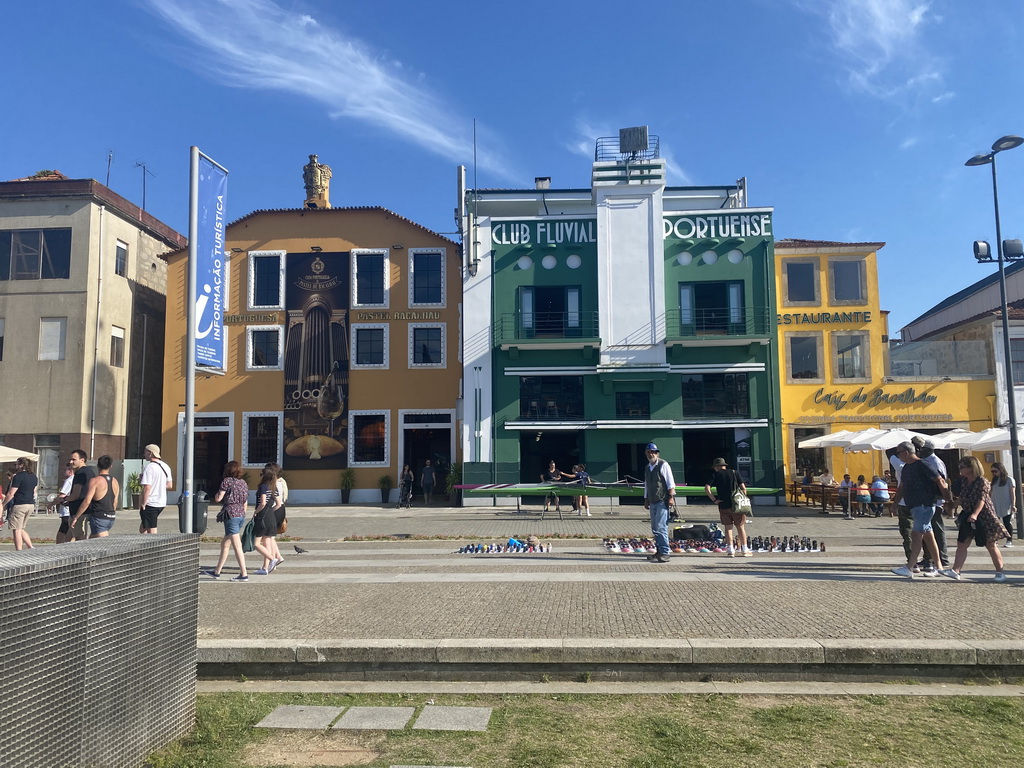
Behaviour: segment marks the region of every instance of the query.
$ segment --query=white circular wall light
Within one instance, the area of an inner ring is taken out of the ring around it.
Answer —
[[[737,249],[733,249],[726,254],[726,258],[733,264],[738,264],[744,259],[744,255],[741,251]]]
[[[709,265],[712,265],[716,263],[718,259],[718,254],[712,250],[708,250],[703,253],[701,257],[704,262]]]
[[[542,266],[546,269],[550,270],[557,266],[557,260],[555,256],[549,254],[543,257],[542,262]]]
[[[690,265],[693,261],[693,255],[688,251],[683,251],[677,255],[677,260],[678,264],[682,266],[686,266]]]
[[[517,262],[517,266],[522,270],[527,270],[533,267],[533,263],[532,259],[528,256],[521,256]]]
[[[571,269],[576,269],[580,267],[582,263],[582,260],[580,256],[575,254],[572,254],[567,257],[566,261],[566,265]]]

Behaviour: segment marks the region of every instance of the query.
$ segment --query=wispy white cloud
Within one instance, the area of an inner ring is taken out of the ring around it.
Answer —
[[[945,102],[953,99],[956,94],[952,91],[947,91],[932,98],[931,101],[936,104]]]
[[[931,12],[931,3],[918,0],[794,0],[797,6],[807,12],[820,15],[825,19],[832,44],[842,59],[851,85],[856,89],[880,98],[891,98],[941,89],[943,84],[941,61],[928,47],[926,36],[929,26],[941,23],[943,18]]]
[[[902,141],[900,145],[900,149],[905,150],[910,148],[918,144],[920,140],[919,137],[913,136],[907,138]]]
[[[323,24],[306,13],[286,9],[271,0],[146,0],[151,10],[179,32],[194,48],[201,63],[212,63],[231,86],[255,89],[268,89],[299,95],[322,104],[332,118],[355,120],[385,131],[449,160],[465,164],[473,155],[470,121],[452,118],[453,108],[423,85],[424,75],[407,72],[401,62],[386,60],[363,41]],[[506,179],[514,176],[497,154],[483,150],[476,153],[480,167]]]

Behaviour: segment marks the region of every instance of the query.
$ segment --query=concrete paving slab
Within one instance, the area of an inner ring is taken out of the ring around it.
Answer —
[[[296,641],[296,660],[301,663],[344,663],[361,662],[376,663],[398,661],[405,663],[432,663],[436,661],[437,640],[397,639],[326,639],[313,641]]]
[[[403,730],[416,710],[412,707],[385,707],[353,706],[348,709],[338,722],[334,725],[332,730]]]
[[[1024,666],[1024,640],[968,640],[964,642],[976,650],[979,665]]]
[[[589,638],[566,638],[562,643],[563,662],[581,664],[618,664],[641,663],[684,664],[692,662],[692,649],[689,641],[684,639],[635,638],[631,639]]]
[[[345,707],[280,705],[255,726],[261,728],[287,729],[326,730],[343,711]]]
[[[437,643],[437,661],[441,663],[560,663],[563,657],[562,650],[562,640],[526,638],[522,639],[490,638],[486,639],[458,639],[442,640]]]
[[[492,711],[490,707],[467,707],[432,705],[426,705],[412,727],[416,729],[455,731],[486,731]]]
[[[977,665],[977,651],[966,643],[954,640],[919,639],[915,640],[897,639],[886,640],[870,639],[825,639],[819,641],[825,651],[825,664],[888,664],[911,665]]]
[[[824,649],[819,642],[809,639],[771,639],[755,638],[740,640],[703,638],[689,640],[694,664],[721,664],[726,666],[730,664],[822,664],[826,661]]]

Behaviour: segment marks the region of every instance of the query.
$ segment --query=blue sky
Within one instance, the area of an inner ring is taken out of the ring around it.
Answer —
[[[991,270],[973,263],[971,241],[995,238],[989,169],[964,167],[963,162],[1006,133],[1024,134],[1024,68],[1019,64],[1024,26],[1024,6],[1017,0],[749,0],[627,3],[597,0],[495,2],[384,0],[68,0],[20,5],[0,25],[6,67],[0,86],[8,112],[0,133],[0,178],[17,178],[47,167],[104,181],[112,149],[111,188],[141,203],[143,161],[149,169],[146,209],[180,231],[187,231],[187,148],[194,143],[230,170],[229,219],[259,208],[299,207],[304,197],[300,169],[312,152],[333,168],[333,205],[382,205],[439,232],[454,230],[456,165],[473,163],[473,119],[477,119],[477,177],[480,187],[532,186],[534,176],[552,176],[555,187],[587,187],[595,139],[643,123],[660,136],[672,184],[723,185],[748,177],[751,205],[775,207],[776,237],[887,242],[879,257],[883,308],[890,309],[892,331]],[[1003,238],[1024,236],[1024,147],[999,156]]]

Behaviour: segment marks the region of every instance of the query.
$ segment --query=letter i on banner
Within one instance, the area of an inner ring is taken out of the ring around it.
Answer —
[[[196,235],[196,277],[195,292],[192,298],[195,309],[195,365],[221,370],[225,368],[223,318],[224,296],[224,253],[226,218],[227,170],[200,152],[198,182],[198,218]]]

